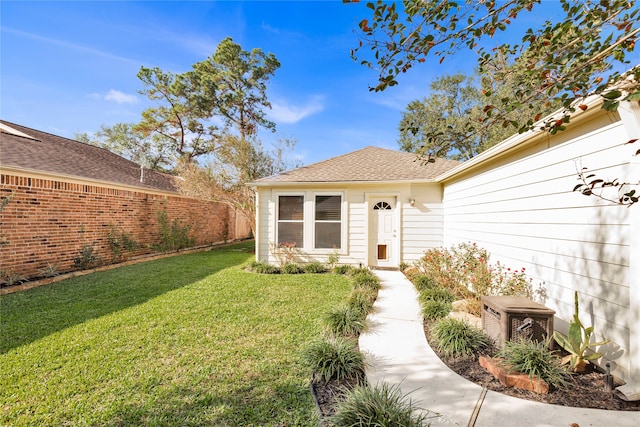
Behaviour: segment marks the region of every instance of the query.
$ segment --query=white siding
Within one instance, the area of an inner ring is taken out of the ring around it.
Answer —
[[[408,200],[404,200],[402,215],[402,249],[403,261],[410,264],[417,260],[424,254],[425,250],[443,245],[443,221],[442,190],[440,185],[432,184],[413,184],[410,189],[410,196],[406,199],[414,199],[415,203],[412,207]]]
[[[618,115],[599,113],[595,117],[555,136],[548,135],[536,144],[502,159],[444,183],[444,246],[471,241],[489,250],[493,262],[499,261],[513,268],[524,267],[535,283],[543,286],[547,293],[546,305],[556,311],[558,329],[563,330],[573,314],[573,291],[578,290],[580,300],[581,318],[585,323],[594,325],[596,334],[610,338],[616,344],[608,346],[608,357],[612,359],[618,375],[628,377],[633,362],[629,356],[637,345],[630,342],[630,327],[638,328],[638,314],[630,309],[630,229],[632,210],[572,191],[577,182],[577,168],[588,167],[601,177],[628,177],[633,147],[625,144],[630,138]]]
[[[276,236],[276,212],[277,196],[284,193],[293,194],[304,194],[307,201],[312,201],[315,193],[322,192],[336,192],[344,195],[346,206],[345,228],[347,237],[345,245],[340,252],[340,264],[367,265],[369,237],[368,213],[368,197],[391,195],[397,199],[397,208],[400,212],[398,226],[401,232],[399,239],[401,252],[398,258],[400,262],[410,263],[420,258],[426,249],[443,245],[443,211],[441,199],[442,192],[440,184],[404,184],[374,184],[346,185],[342,187],[324,187],[316,185],[308,188],[296,187],[258,188],[258,202],[256,248],[256,259],[274,263],[278,262],[269,249]],[[306,242],[306,247],[303,251],[305,260],[315,260],[326,262],[331,251],[316,251],[310,248],[310,242]],[[409,203],[411,198],[416,199],[413,208]]]

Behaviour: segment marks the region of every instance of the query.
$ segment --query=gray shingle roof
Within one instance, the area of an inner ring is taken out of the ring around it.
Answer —
[[[273,176],[256,180],[253,184],[259,186],[284,183],[356,182],[374,182],[407,181],[415,180],[426,181],[432,180],[441,174],[460,164],[458,161],[439,159],[434,163],[423,165],[417,159],[416,154],[369,146],[359,150]]]
[[[146,169],[144,173],[144,182],[140,182],[141,170],[139,165],[104,149],[80,142],[32,129],[2,120],[3,128],[0,133],[0,165],[31,169],[46,173],[59,174],[142,188],[164,191],[177,192],[172,176]],[[26,135],[21,135],[6,128],[6,126]]]

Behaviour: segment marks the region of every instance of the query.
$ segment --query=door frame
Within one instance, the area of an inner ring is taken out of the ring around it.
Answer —
[[[365,193],[366,221],[367,238],[366,253],[366,265],[375,268],[398,268],[401,258],[401,232],[402,228],[401,219],[401,214],[402,204],[399,192],[381,192],[379,193]],[[373,221],[372,214],[373,206],[381,199],[388,199],[390,198],[395,199],[393,214],[393,219],[395,228],[395,232],[392,241],[392,251],[388,262],[389,266],[378,266],[375,257],[372,260],[372,257],[375,252],[373,247],[376,243],[377,239],[374,234],[378,232],[373,230]]]

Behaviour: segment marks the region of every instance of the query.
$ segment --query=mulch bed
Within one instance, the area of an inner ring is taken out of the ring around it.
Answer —
[[[446,357],[433,346],[433,350],[448,367],[463,377],[488,389],[508,395],[534,401],[565,406],[611,410],[634,411],[640,411],[640,401],[630,402],[621,399],[618,391],[605,391],[605,373],[596,369],[594,365],[588,365],[589,369],[584,373],[571,375],[571,386],[565,389],[550,388],[549,394],[540,394],[530,391],[503,386],[493,375],[480,366],[478,359],[480,355],[464,358]],[[493,357],[498,350],[494,347],[485,350],[485,355]],[[425,337],[429,337],[429,322],[424,322]]]
[[[640,411],[640,401],[630,402],[621,399],[618,391],[609,392],[605,390],[605,374],[591,365],[585,373],[571,375],[571,387],[564,389],[551,388],[548,394],[540,394],[530,391],[503,386],[493,375],[480,366],[478,359],[479,355],[471,357],[446,357],[433,346],[434,351],[449,368],[463,377],[487,389],[515,397],[544,403],[583,408],[592,408],[608,410],[635,411]],[[358,384],[358,380],[349,380],[339,381],[333,380],[328,383],[312,381],[311,388],[321,419],[325,420],[335,413],[335,407],[345,392],[352,389]],[[485,350],[484,355],[494,357],[497,351],[496,347],[491,347]],[[424,325],[425,337],[429,336],[429,322],[425,321]]]

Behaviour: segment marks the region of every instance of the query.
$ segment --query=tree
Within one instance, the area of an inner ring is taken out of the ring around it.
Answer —
[[[172,154],[168,148],[168,144],[156,141],[162,137],[158,135],[154,137],[146,137],[134,129],[136,124],[124,123],[118,123],[110,127],[102,125],[100,130],[93,135],[82,133],[74,135],[76,140],[100,147],[108,150],[143,166],[147,168],[166,172],[172,167]]]
[[[258,125],[275,132],[275,123],[267,120],[263,110],[271,107],[266,96],[267,81],[281,65],[273,54],[265,54],[259,49],[254,49],[250,52],[244,50],[230,38],[226,38],[219,45],[214,55],[206,60],[193,65],[194,70],[186,75],[191,84],[196,105],[206,110],[213,110],[224,120],[226,125],[237,130],[242,139],[255,135]]]
[[[173,156],[173,163],[182,160],[189,162],[199,156],[212,152],[216,147],[219,136],[218,127],[207,122],[217,113],[212,109],[208,108],[197,100],[193,93],[196,89],[191,86],[191,81],[183,74],[175,74],[163,71],[157,67],[151,68],[141,67],[137,77],[143,82],[145,88],[139,92],[146,95],[151,101],[158,101],[156,106],[146,109],[142,114],[142,121],[131,128],[132,132],[140,134],[158,144],[154,148],[158,151],[170,151]]]
[[[376,68],[379,74],[378,83],[369,88],[374,91],[381,91],[398,84],[398,76],[434,55],[440,62],[463,49],[468,49],[477,54],[479,71],[483,73],[490,70],[497,78],[508,78],[522,84],[513,94],[500,100],[499,106],[488,102],[483,109],[485,115],[479,126],[506,125],[520,132],[535,129],[544,129],[552,133],[563,130],[576,110],[587,108],[583,102],[588,96],[597,95],[604,97],[603,109],[616,110],[621,101],[636,101],[640,99],[640,67],[636,66],[626,72],[620,71],[628,68],[627,54],[633,51],[639,33],[640,11],[633,0],[559,0],[563,11],[556,22],[545,22],[540,28],[525,30],[519,44],[504,43],[488,51],[481,45],[498,32],[506,30],[522,14],[532,10],[540,0],[473,1],[461,2],[439,0],[405,1],[403,14],[398,12],[396,3],[375,2],[366,4],[373,11],[372,20],[364,19],[358,24],[363,36],[360,45],[352,51],[352,57],[368,67]],[[539,123],[549,105],[535,105],[542,95],[563,107],[562,114]],[[507,114],[515,110],[526,112],[528,120],[512,120]],[[486,97],[493,95],[491,90],[485,92]]]
[[[299,166],[298,162],[289,158],[288,153],[295,147],[296,141],[289,139],[281,139],[272,151],[267,151],[256,138],[244,138],[228,133],[225,137],[226,141],[217,152],[211,163],[205,166],[200,166],[194,163],[186,163],[181,165],[179,172],[181,178],[178,182],[180,191],[184,194],[202,199],[222,202],[242,212],[249,220],[252,231],[255,236],[255,200],[254,191],[246,184],[260,178],[276,174],[285,170]]]
[[[226,38],[218,46],[214,55],[193,65],[191,70],[181,74],[166,72],[157,67],[141,67],[137,75],[145,87],[140,92],[157,104],[143,111],[141,121],[135,124],[119,123],[111,127],[103,126],[94,139],[86,134],[76,136],[81,140],[103,147],[154,169],[174,169],[178,163],[189,163],[204,155],[211,154],[224,143],[230,141],[226,135],[233,130],[237,131],[242,139],[256,134],[259,127],[275,131],[275,123],[266,120],[264,110],[271,107],[266,96],[267,82],[280,65],[273,54],[265,54],[259,49],[254,49],[250,52],[245,51],[230,38]],[[224,123],[224,128],[217,127],[216,120]]]
[[[249,182],[281,171],[287,164],[284,153],[295,146],[295,141],[281,140],[274,153],[265,150],[256,135],[259,126],[275,132],[275,123],[266,119],[263,109],[271,107],[266,96],[267,81],[281,65],[273,54],[265,54],[259,49],[245,51],[229,37],[221,42],[213,56],[193,66],[193,70],[184,76],[191,86],[194,104],[205,110],[215,110],[225,125],[217,148],[210,164],[203,167],[191,162],[181,162],[179,173],[182,179],[179,184],[181,192],[191,196],[223,202],[242,212],[249,220],[255,236],[255,203],[253,190],[247,186]]]
[[[429,96],[422,99],[410,102],[402,116],[399,127],[399,143],[402,150],[422,154],[429,153],[433,157],[442,157],[458,160],[467,160],[510,136],[513,132],[510,127],[496,126],[476,126],[486,116],[483,109],[486,99],[476,81],[475,76],[469,77],[461,74],[442,76],[431,83]],[[499,94],[514,89],[506,82],[494,93]],[[490,78],[482,78],[484,87],[487,81],[494,81]],[[517,118],[517,112],[513,111],[510,117]]]

